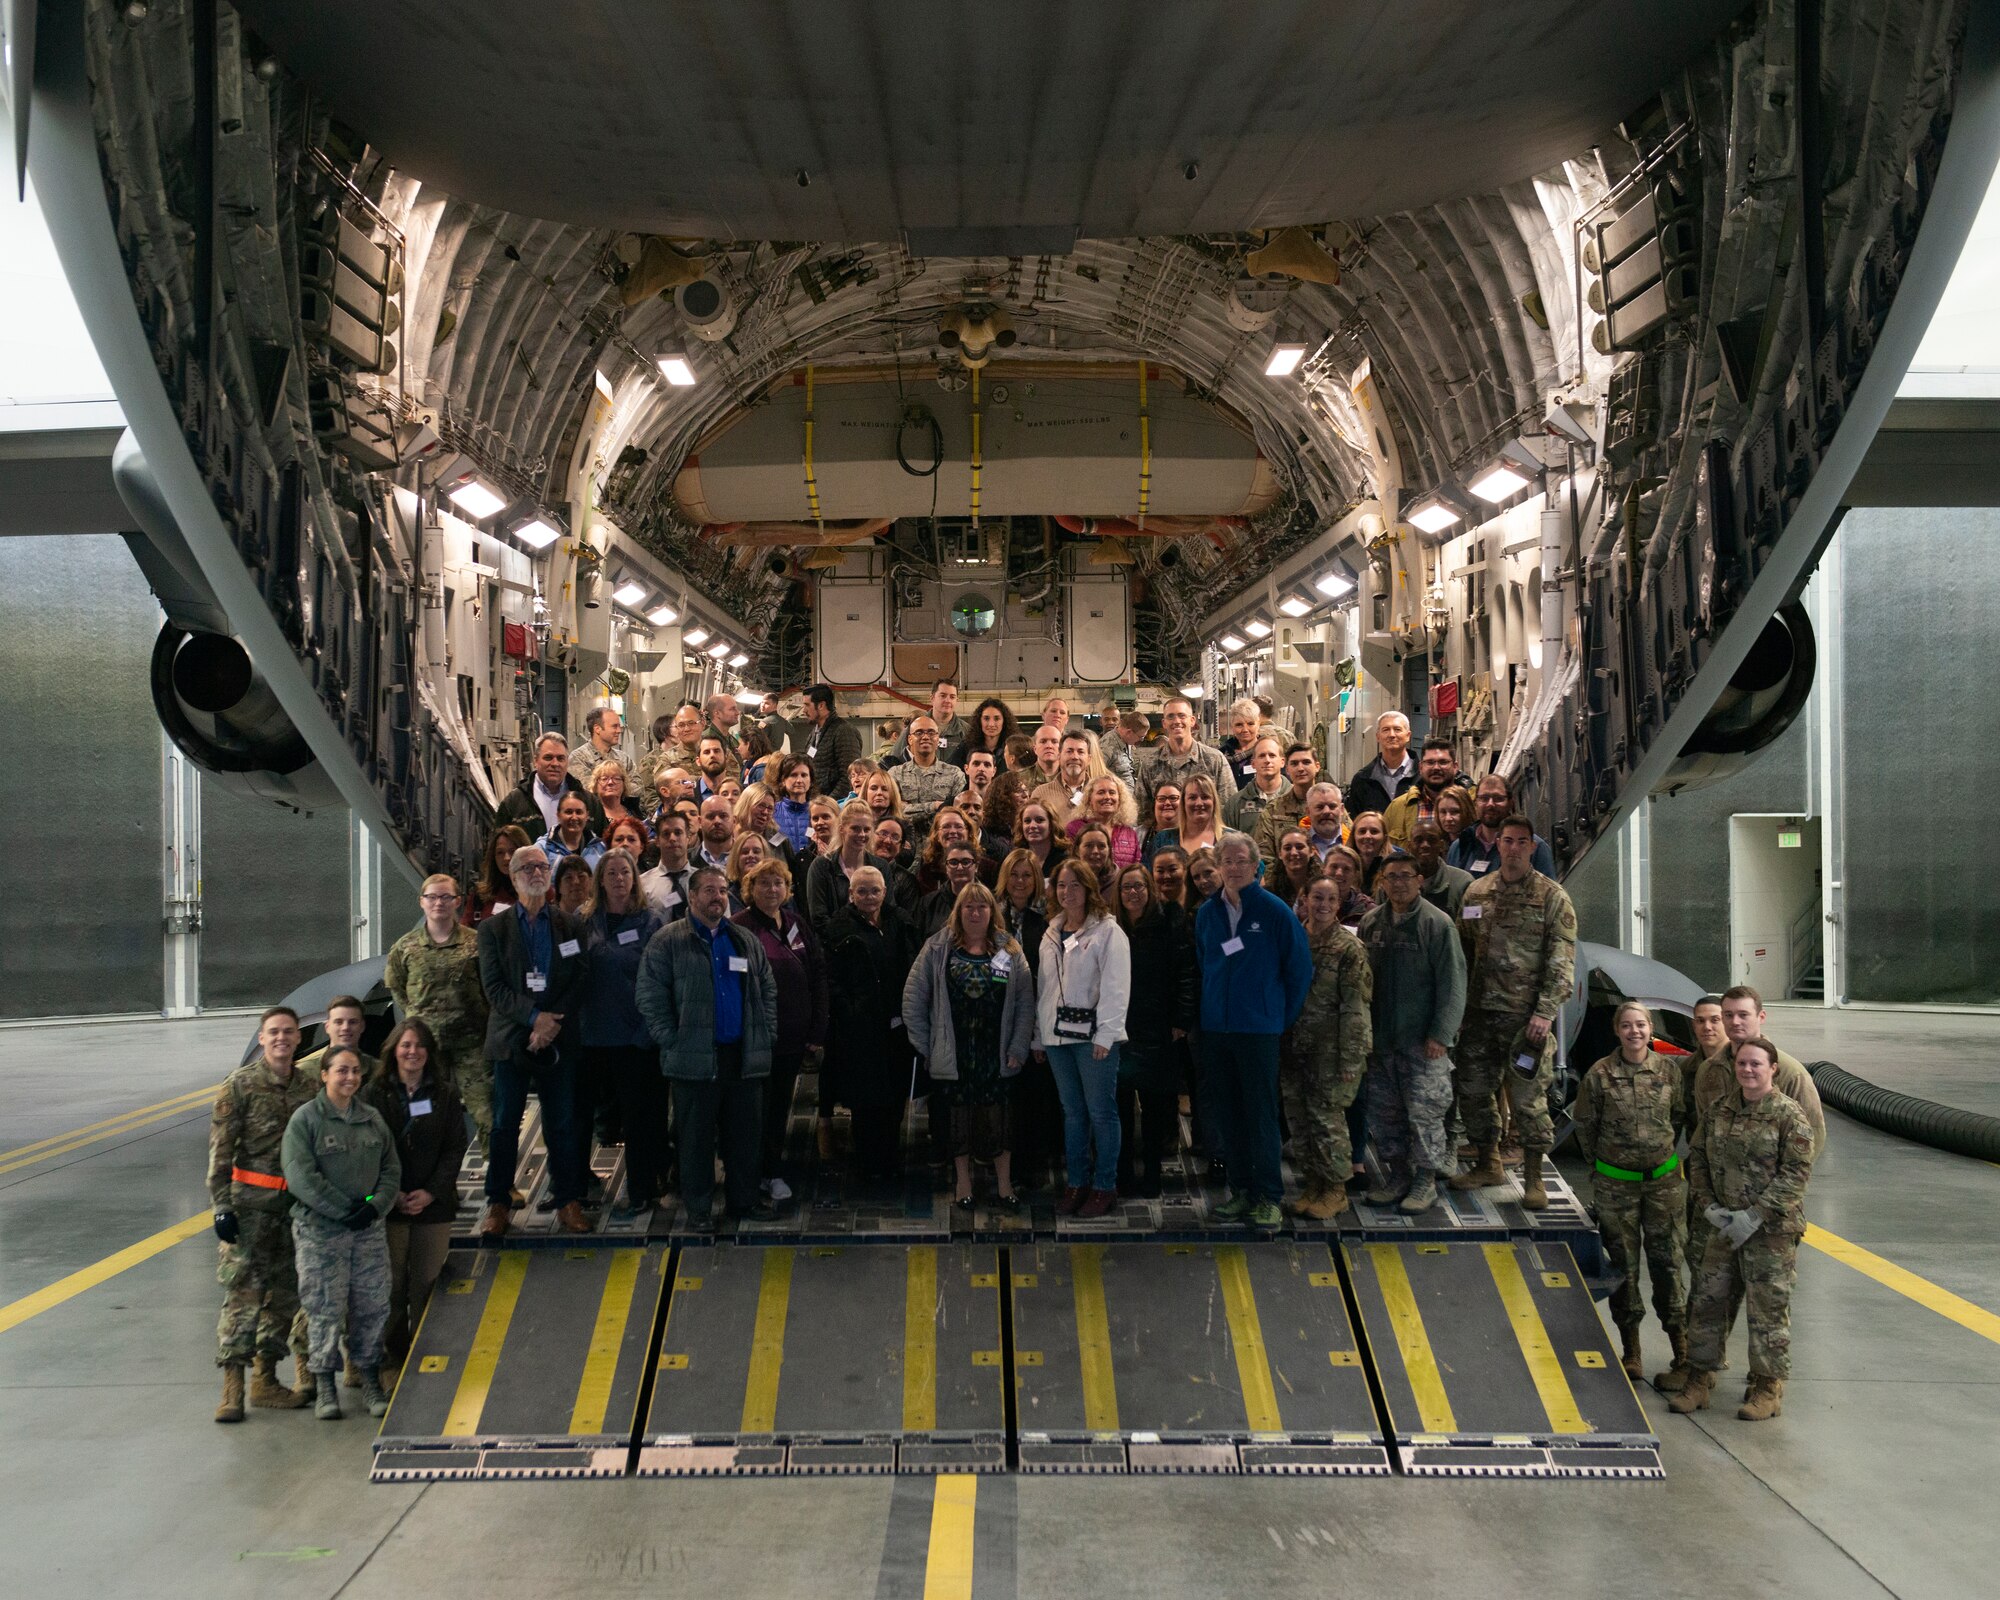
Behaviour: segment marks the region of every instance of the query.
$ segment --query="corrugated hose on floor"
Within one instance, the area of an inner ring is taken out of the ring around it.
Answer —
[[[1806,1063],[1824,1103],[1873,1128],[1938,1149],[1991,1162],[2000,1162],[2000,1118],[1948,1106],[1881,1087],[1855,1075],[1828,1061]]]

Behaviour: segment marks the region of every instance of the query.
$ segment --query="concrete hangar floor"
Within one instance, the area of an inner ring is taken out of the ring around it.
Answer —
[[[314,1596],[657,1594],[868,1596],[1398,1594],[1631,1591],[1657,1595],[1965,1596],[1990,1594],[2000,1535],[1991,1513],[1992,1442],[2000,1421],[2000,1247],[1990,1226],[2000,1169],[1900,1142],[1838,1116],[1808,1199],[1820,1247],[1803,1251],[1795,1316],[1795,1376],[1776,1424],[1744,1425],[1727,1406],[1682,1419],[1642,1390],[1666,1473],[1654,1480],[1196,1476],[980,1477],[971,1496],[951,1488],[973,1480],[891,1476],[370,1484],[372,1423],[265,1411],[228,1430],[211,1424],[216,1287],[203,1184],[207,1090],[240,1052],[246,1022],[234,1019],[31,1027],[0,1033],[0,1438],[0,1514],[9,1592],[25,1595]],[[2000,1043],[2000,1019],[1773,1008],[1774,1032],[1805,1057],[1835,1059],[1881,1083],[1982,1111],[2000,1112],[2000,1088],[1964,1067]],[[1649,1365],[1664,1365],[1664,1342],[1649,1324]]]

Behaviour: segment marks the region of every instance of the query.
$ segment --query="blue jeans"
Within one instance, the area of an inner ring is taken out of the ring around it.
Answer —
[[[1113,1045],[1104,1060],[1093,1059],[1093,1044],[1087,1043],[1045,1046],[1064,1112],[1066,1182],[1070,1187],[1115,1190],[1121,1133],[1116,1100],[1119,1046]]]
[[[587,1180],[588,1157],[575,1125],[575,1064],[551,1051],[538,1056],[493,1062],[492,1139],[488,1157],[485,1192],[489,1202],[506,1203],[514,1185],[518,1156],[519,1131],[530,1086],[539,1095],[543,1138],[547,1152],[553,1198],[558,1206],[583,1199]]]
[[[1278,1203],[1282,1198],[1279,1067],[1279,1034],[1204,1032],[1202,1069],[1232,1190],[1254,1202]]]

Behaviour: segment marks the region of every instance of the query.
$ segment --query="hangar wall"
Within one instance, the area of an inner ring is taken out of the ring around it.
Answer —
[[[147,671],[162,616],[124,543],[113,536],[0,538],[0,725],[7,730],[13,782],[9,892],[0,902],[0,1018],[159,1012],[168,1002],[164,916],[163,736],[151,703]],[[241,799],[206,777],[201,780],[202,929],[198,940],[198,992],[203,1008],[270,1003],[308,977],[352,959],[348,819],[344,810],[305,817]]]

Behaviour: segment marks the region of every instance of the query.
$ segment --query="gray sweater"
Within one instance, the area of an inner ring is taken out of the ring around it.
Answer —
[[[933,1079],[955,1080],[959,1077],[947,971],[952,946],[948,927],[933,935],[921,950],[907,980],[902,1005],[904,1024],[913,1049],[926,1059]],[[1002,1073],[1010,1075],[1027,1057],[1032,1047],[1036,1008],[1034,975],[1026,955],[1017,943],[1009,938],[1001,949],[1009,961],[1008,989],[1001,1019]]]

